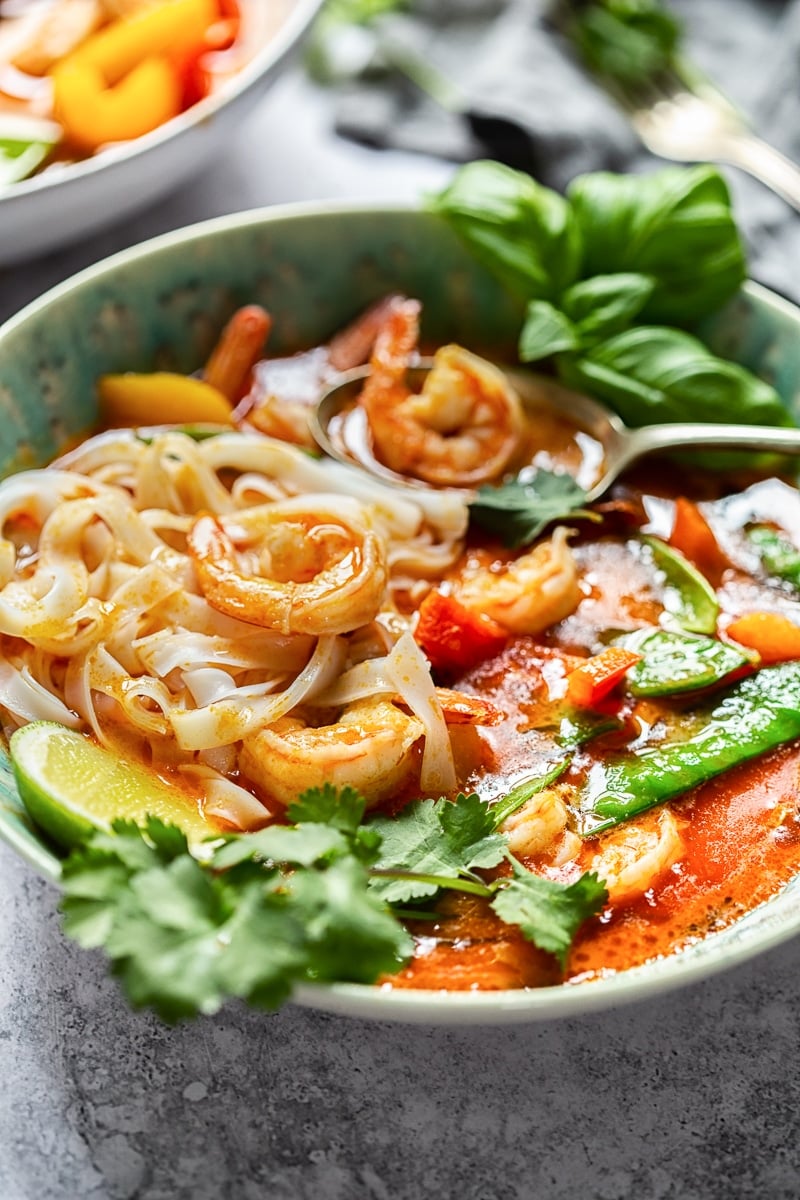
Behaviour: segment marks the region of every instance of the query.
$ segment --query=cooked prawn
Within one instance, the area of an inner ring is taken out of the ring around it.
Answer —
[[[385,541],[370,527],[368,510],[357,502],[341,496],[309,495],[255,507],[226,517],[199,516],[188,534],[187,545],[195,566],[199,586],[209,604],[219,612],[280,633],[335,634],[351,631],[373,620],[381,607],[387,578]]]
[[[348,704],[334,724],[313,727],[297,714],[283,718],[244,741],[240,758],[240,769],[271,798],[285,806],[305,790],[329,783],[338,788],[349,786],[360,790],[370,807],[397,793],[412,775],[416,762],[413,747],[424,734],[424,727],[417,718],[401,711],[386,697],[372,697]]]
[[[651,813],[604,836],[599,851],[594,857],[589,867],[605,881],[611,901],[618,904],[628,903],[645,893],[665,871],[682,856],[683,842],[678,822],[670,809],[663,809],[657,814]]]
[[[558,866],[576,857],[582,848],[580,838],[568,829],[568,810],[565,801],[566,790],[562,785],[546,788],[533,796],[505,820],[500,828],[508,837],[508,847],[514,855],[529,856],[549,851],[555,855],[555,862]]]
[[[550,539],[539,544],[531,551],[508,563],[488,569],[481,567],[467,573],[454,589],[457,599],[467,607],[485,614],[515,633],[536,634],[553,625],[573,612],[581,598],[575,561],[567,542],[569,530],[558,526]]]
[[[411,392],[404,382],[405,372],[417,342],[419,303],[400,299],[393,304],[375,342],[369,375],[359,400],[367,414],[375,451],[389,469],[441,486],[471,487],[495,479],[504,471],[519,447],[522,430],[522,408],[518,395],[499,368],[454,344],[439,349],[419,395]]]

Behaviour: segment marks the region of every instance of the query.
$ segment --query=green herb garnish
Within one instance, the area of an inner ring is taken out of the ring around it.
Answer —
[[[524,482],[518,478],[497,487],[485,486],[480,488],[476,498],[470,505],[470,517],[475,524],[499,536],[504,545],[514,548],[530,543],[553,521],[571,518],[597,520],[597,515],[585,507],[586,493],[569,474],[537,470],[528,474]]]
[[[588,69],[607,83],[628,87],[648,83],[667,71],[675,69],[682,35],[681,24],[656,0],[567,0],[558,6],[567,9],[567,18],[561,22],[567,35],[574,43]]]
[[[747,530],[748,538],[757,551],[764,569],[770,575],[789,583],[796,588],[800,588],[800,551],[784,536],[772,527],[766,526],[754,526]]]
[[[491,907],[506,923],[517,925],[525,937],[541,949],[554,954],[563,967],[576,933],[585,920],[601,911],[608,899],[606,887],[596,874],[586,873],[572,884],[566,886],[532,874],[509,856],[513,869],[513,879],[492,901]]]
[[[485,897],[503,919],[519,926],[525,936],[563,961],[573,933],[607,898],[600,885],[565,886],[548,882],[544,889],[524,890],[526,871],[515,862],[513,876],[484,882],[477,870],[498,865],[508,854],[506,837],[497,830],[497,810],[474,795],[411,804],[395,819],[379,817],[364,824],[365,799],[349,788],[338,792],[329,785],[304,793],[287,813],[294,824],[226,838],[199,861],[178,829],[149,817],[143,830],[131,822],[117,821],[110,832],[95,830],[63,863],[65,930],[84,947],[103,947],[132,1005],[152,1007],[167,1022],[217,1010],[227,998],[238,997],[257,1007],[277,1008],[299,983],[341,981],[368,983],[399,969],[412,953],[414,943],[389,904],[451,889]],[[406,908],[400,911],[412,919],[429,918],[432,914]]]
[[[587,174],[573,181],[565,198],[533,181],[530,176],[494,162],[475,162],[461,168],[450,185],[430,202],[433,210],[443,216],[472,251],[527,307],[519,344],[520,360],[533,363],[552,356],[560,379],[605,401],[633,426],[663,421],[715,421],[773,425],[792,424],[775,389],[742,367],[718,357],[684,328],[715,312],[737,292],[746,276],[746,263],[724,179],[714,167],[668,168],[646,175]]]
[[[377,817],[369,824],[381,837],[381,850],[376,865],[377,870],[388,873],[389,878],[376,877],[370,886],[387,901],[400,902],[434,894],[442,887],[442,882],[433,882],[430,877],[481,885],[475,869],[496,867],[505,855],[507,838],[498,832],[491,807],[474,794],[458,796],[457,802],[425,800],[411,803],[396,817]]]

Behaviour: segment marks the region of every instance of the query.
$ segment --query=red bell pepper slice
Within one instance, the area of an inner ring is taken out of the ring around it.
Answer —
[[[428,658],[434,671],[450,675],[462,673],[497,654],[505,647],[509,634],[504,627],[483,614],[472,611],[452,596],[433,590],[423,601],[419,610],[419,618],[414,637]]]

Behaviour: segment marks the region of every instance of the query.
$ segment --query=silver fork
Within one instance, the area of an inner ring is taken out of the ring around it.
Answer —
[[[741,113],[713,86],[687,68],[686,73],[671,71],[660,73],[658,80],[629,92],[617,86],[609,89],[625,110],[645,146],[658,156],[679,161],[710,162],[737,167],[759,180],[795,208],[800,210],[800,167],[753,133]]]

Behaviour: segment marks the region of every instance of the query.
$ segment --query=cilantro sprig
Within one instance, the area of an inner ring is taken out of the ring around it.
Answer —
[[[569,474],[537,469],[523,481],[517,478],[496,487],[483,485],[470,505],[470,518],[473,523],[499,536],[506,547],[515,548],[531,543],[553,521],[571,518],[597,520],[597,515],[585,507],[587,494]]]
[[[483,896],[502,919],[563,963],[577,928],[604,905],[607,893],[597,877],[586,875],[569,887],[535,877],[509,855],[506,837],[499,829],[509,805],[491,805],[474,795],[413,802],[395,819],[380,817],[364,822],[366,802],[358,792],[327,786],[304,793],[287,811],[291,823],[218,840],[196,858],[180,830],[150,816],[143,829],[128,821],[115,822],[110,832],[95,830],[63,864],[65,930],[84,947],[104,949],[132,1005],[152,1007],[167,1022],[216,1011],[228,998],[239,998],[259,1008],[278,1007],[299,983],[341,981],[369,983],[398,970],[413,952],[413,941],[391,906],[451,888]],[[508,858],[513,872],[487,882],[479,873]]]

